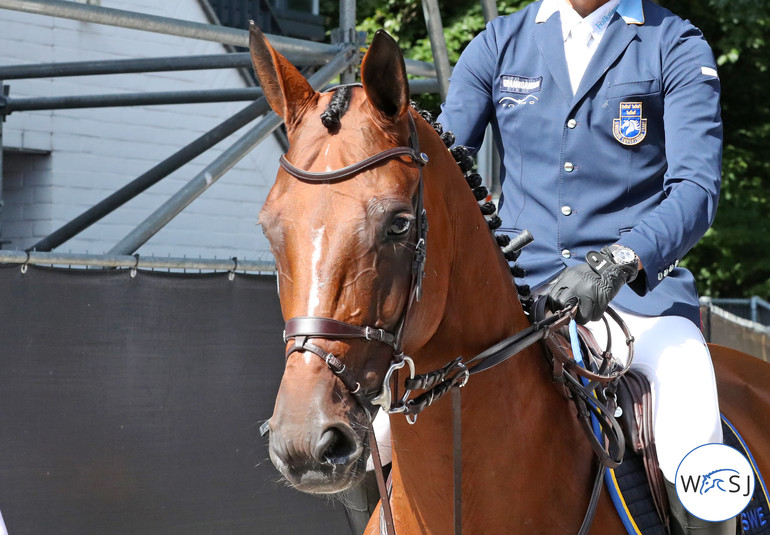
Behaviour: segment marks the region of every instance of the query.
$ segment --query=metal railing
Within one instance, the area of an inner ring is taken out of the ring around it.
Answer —
[[[271,274],[276,272],[275,265],[272,261],[229,259],[204,259],[163,257],[132,255],[86,254],[12,251],[8,250],[0,250],[0,264],[17,264],[23,269],[27,265],[93,268],[124,268],[178,270],[223,271],[265,273]]]
[[[707,298],[708,301],[732,314],[765,326],[770,326],[770,302],[755,296],[748,298]]]

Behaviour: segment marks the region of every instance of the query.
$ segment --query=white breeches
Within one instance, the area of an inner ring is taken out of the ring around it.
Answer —
[[[392,450],[391,433],[389,415],[381,409],[377,413],[373,422],[373,428],[375,435],[382,464],[384,466],[392,461]],[[366,471],[374,470],[374,466],[371,454],[367,460]]]
[[[666,479],[674,482],[677,468],[684,457],[693,449],[704,444],[722,442],[722,431],[714,372],[709,352],[700,330],[688,319],[677,316],[647,317],[616,310],[627,325],[634,339],[634,358],[631,368],[640,371],[650,380],[652,391],[654,436],[661,469]],[[613,355],[625,364],[627,357],[627,349],[624,336],[617,324],[608,318],[610,324]],[[606,342],[606,329],[602,320],[586,324],[602,348]]]

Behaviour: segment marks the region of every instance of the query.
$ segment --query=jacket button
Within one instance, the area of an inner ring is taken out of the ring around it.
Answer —
[[[662,280],[664,276],[662,272],[658,272],[657,277],[658,281],[662,281]]]
[[[561,207],[561,211],[563,215],[567,216],[571,215],[572,211],[571,207],[566,205]]]
[[[577,121],[573,118],[568,120],[567,125],[568,128],[573,129],[577,126]]]
[[[570,250],[566,249],[565,249],[561,251],[561,253],[562,257],[566,258],[570,258],[572,254]]]
[[[564,165],[564,170],[567,172],[572,172],[574,168],[574,165],[570,162],[565,162]]]

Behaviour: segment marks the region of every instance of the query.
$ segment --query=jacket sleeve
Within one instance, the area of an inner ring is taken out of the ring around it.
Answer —
[[[676,37],[662,52],[662,80],[664,107],[665,155],[668,167],[663,179],[663,201],[617,242],[633,249],[642,261],[644,272],[630,285],[637,294],[642,295],[655,288],[660,281],[672,272],[681,259],[700,239],[714,221],[721,184],[722,128],[719,103],[720,87],[712,52],[699,30],[683,20]]]
[[[493,25],[489,24],[486,29],[473,39],[463,51],[452,73],[447,97],[441,108],[441,112],[438,119],[445,131],[451,131],[455,136],[456,144],[466,146],[473,154],[478,151],[484,138],[485,129],[493,114],[492,95],[492,86],[495,74],[497,53]]]

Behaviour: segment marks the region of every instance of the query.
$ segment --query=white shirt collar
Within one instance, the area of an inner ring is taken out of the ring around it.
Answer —
[[[607,7],[608,3],[617,6],[617,11],[627,24],[635,24],[640,25],[644,24],[644,16],[642,0],[621,0],[617,1],[609,2],[590,15],[590,18],[596,13]],[[561,5],[566,4],[566,0],[543,0],[535,19],[536,23],[542,23],[546,21],[556,12],[561,10]],[[567,7],[573,11],[569,5],[567,3]],[[567,28],[571,29],[571,25]],[[568,29],[567,35],[570,33]]]

